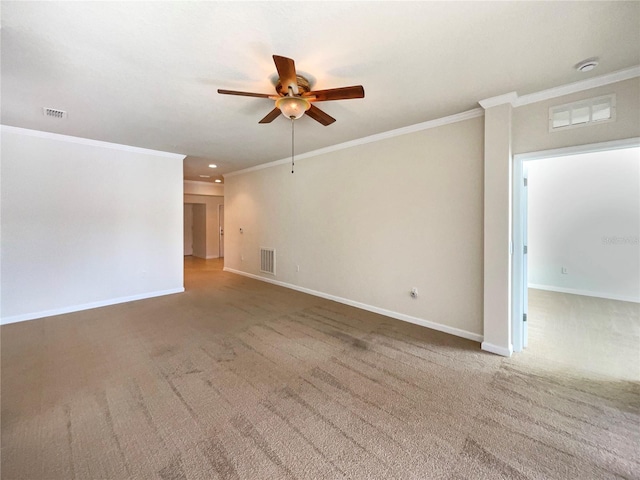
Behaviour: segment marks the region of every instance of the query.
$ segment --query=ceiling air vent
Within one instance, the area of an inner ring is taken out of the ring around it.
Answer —
[[[549,110],[549,132],[555,131],[607,122],[615,121],[616,117],[616,98],[614,94],[604,96],[575,102],[563,105],[551,107]]]
[[[44,107],[43,110],[43,114],[46,116],[60,119],[68,117],[67,116],[67,112],[62,110]]]

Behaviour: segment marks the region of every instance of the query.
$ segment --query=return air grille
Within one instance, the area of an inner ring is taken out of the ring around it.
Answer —
[[[549,110],[549,132],[555,131],[607,122],[615,121],[616,117],[616,98],[614,94],[604,96],[552,107]]]
[[[260,249],[260,271],[264,273],[275,275],[275,249],[262,247]]]
[[[43,113],[46,117],[47,116],[60,119],[68,117],[67,116],[67,112],[62,110],[44,107],[43,109]]]

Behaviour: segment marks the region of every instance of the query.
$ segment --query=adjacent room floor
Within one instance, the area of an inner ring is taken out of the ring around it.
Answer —
[[[533,289],[529,289],[529,345],[525,353],[528,360],[553,361],[560,368],[581,371],[586,375],[593,374],[600,375],[613,380],[627,380],[640,382],[640,304],[636,303]]]
[[[628,352],[606,361],[614,366],[613,375],[583,354],[570,355],[581,344],[558,322],[540,328],[548,304],[566,302],[541,291],[538,306],[531,306],[531,339],[528,351],[507,359],[481,351],[477,343],[222,271],[220,261],[186,259],[186,293],[2,326],[2,479],[234,479],[291,478],[309,479],[466,478],[638,478],[640,474],[640,389],[637,381],[638,307],[620,302],[598,313],[605,321],[590,345],[590,352],[600,352],[596,339],[625,337],[619,348]],[[566,349],[558,358],[544,339],[556,338]],[[610,328],[621,328],[627,333],[606,335]],[[625,318],[635,327],[625,331]],[[617,362],[628,362],[631,373]]]

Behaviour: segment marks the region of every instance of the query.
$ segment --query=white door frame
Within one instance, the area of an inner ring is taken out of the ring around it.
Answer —
[[[524,197],[525,192],[524,187],[524,161],[545,159],[579,154],[613,150],[636,147],[640,146],[640,137],[570,147],[513,155],[513,189],[512,193],[513,207],[512,240],[513,249],[511,298],[512,312],[512,340],[514,353],[522,351],[524,344],[524,328],[523,324],[525,279],[523,274],[524,262],[524,221],[526,217]]]
[[[224,204],[218,204],[218,220],[219,226],[218,224],[219,247],[219,258],[224,258]]]

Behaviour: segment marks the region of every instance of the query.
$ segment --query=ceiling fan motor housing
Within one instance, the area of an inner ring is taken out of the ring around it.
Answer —
[[[310,82],[304,77],[300,75],[296,75],[299,93],[301,95],[308,93],[311,89]],[[278,94],[283,95],[287,95],[288,91],[284,90],[284,88],[280,79],[278,79],[278,82],[275,88]]]

